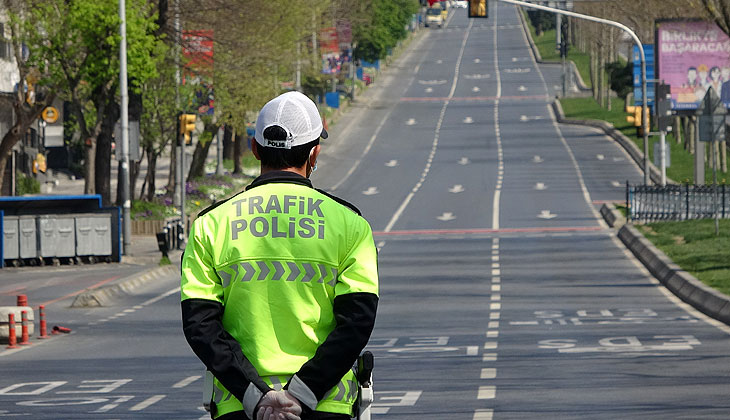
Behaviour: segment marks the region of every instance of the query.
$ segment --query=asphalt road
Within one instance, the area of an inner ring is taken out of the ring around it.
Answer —
[[[730,358],[726,349],[730,329],[693,311],[660,286],[628,253],[596,214],[599,203],[623,199],[625,180],[641,181],[641,174],[620,147],[593,129],[556,125],[548,106],[559,82],[557,69],[534,64],[514,7],[491,4],[489,20],[467,20],[465,10],[454,10],[445,28],[426,30],[362,99],[332,129],[313,181],[357,205],[373,227],[380,252],[381,299],[377,324],[369,347],[375,354],[375,418],[483,420],[488,419],[727,419],[730,412]],[[22,416],[40,419],[205,419],[200,409],[201,365],[187,347],[180,330],[177,278],[171,277],[152,283],[108,308],[70,309],[58,305],[57,312],[73,319],[74,333],[39,342],[18,352],[0,352],[0,417]]]

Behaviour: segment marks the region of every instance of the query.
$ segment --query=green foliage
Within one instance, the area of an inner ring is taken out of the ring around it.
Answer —
[[[606,65],[606,70],[608,74],[610,82],[610,88],[617,93],[618,96],[625,99],[628,94],[633,91],[633,85],[632,64],[630,63],[614,62]]]
[[[172,206],[172,202],[169,198],[159,197],[151,201],[136,200],[132,200],[132,204],[130,212],[132,219],[144,219],[163,220],[167,218],[178,216],[177,208]]]
[[[35,179],[32,175],[26,175],[21,172],[16,171],[16,180],[15,185],[16,195],[20,196],[28,194],[36,194],[40,193],[40,185],[39,181]]]
[[[546,31],[555,29],[556,18],[554,13],[538,10],[529,10],[527,14],[531,24],[535,28],[538,35],[542,35]]]
[[[414,0],[373,0],[371,20],[353,28],[353,36],[357,46],[354,51],[355,58],[373,61],[387,57],[388,52],[397,45],[398,41],[403,40],[407,34],[406,27],[411,20],[413,14],[418,11],[418,2]]]

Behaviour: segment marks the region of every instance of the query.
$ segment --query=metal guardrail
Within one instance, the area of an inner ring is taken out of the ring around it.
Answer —
[[[638,185],[632,186],[626,183],[626,202],[628,210],[628,219],[632,221],[656,221],[669,220],[673,221],[708,218],[714,218],[717,212],[718,218],[730,218],[730,188],[726,185],[668,185],[664,187],[647,185]]]

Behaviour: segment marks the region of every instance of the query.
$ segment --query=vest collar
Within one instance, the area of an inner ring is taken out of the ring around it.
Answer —
[[[311,180],[293,172],[285,171],[271,171],[257,177],[251,184],[246,187],[246,191],[259,186],[271,183],[291,183],[298,184],[312,188],[313,188]]]

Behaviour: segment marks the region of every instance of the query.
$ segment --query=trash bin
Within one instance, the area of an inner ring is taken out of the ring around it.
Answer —
[[[61,215],[43,215],[38,217],[38,229],[40,241],[39,248],[39,257],[44,258],[69,258],[75,256],[75,235],[74,220],[73,216]]]
[[[36,220],[35,216],[22,216],[18,218],[19,232],[19,255],[21,259],[34,259],[38,257],[38,253],[37,246],[38,242],[37,235]]]
[[[19,244],[20,246],[18,217],[14,216],[5,216],[3,219],[3,256],[4,260],[17,260],[19,257]]]
[[[111,256],[112,248],[111,214],[107,213],[91,214],[80,214],[75,216],[76,236],[76,256]]]

